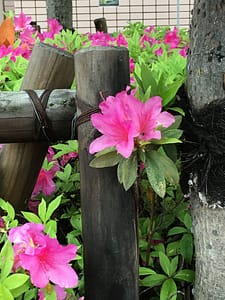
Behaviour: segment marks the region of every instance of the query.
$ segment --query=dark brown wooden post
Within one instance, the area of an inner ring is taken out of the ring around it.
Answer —
[[[96,30],[97,31],[103,32],[106,33],[108,32],[107,26],[107,22],[105,18],[97,18],[99,19],[95,19],[94,22]]]
[[[127,193],[118,182],[116,168],[111,168],[97,169],[89,167],[89,163],[92,158],[88,150],[90,142],[95,138],[96,132],[92,127],[89,121],[78,127],[79,150],[81,181],[81,193],[84,247],[84,260],[85,264],[84,271],[86,300],[138,300],[138,267],[135,202],[132,188]],[[129,62],[128,52],[126,48],[106,47],[92,47],[94,48],[84,49],[75,54],[75,76],[77,85],[77,89],[76,93],[78,102],[78,110],[79,114],[86,111],[90,107],[97,107],[100,101],[99,91],[105,96],[113,95],[124,89],[129,82]]]
[[[17,211],[25,208],[25,203],[30,197],[49,145],[48,141],[41,143],[24,143],[6,144],[1,152],[0,161],[0,197],[11,202]],[[73,55],[66,52],[44,44],[36,44],[33,50],[25,76],[22,85],[22,89],[39,89],[70,88],[71,85],[74,78],[74,64]]]

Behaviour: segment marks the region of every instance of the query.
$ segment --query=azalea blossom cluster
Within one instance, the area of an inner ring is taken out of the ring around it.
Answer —
[[[55,34],[59,33],[63,26],[55,19],[50,19],[46,22],[48,22],[48,31],[40,33],[31,25],[32,18],[30,16],[26,16],[22,11],[19,16],[14,16],[12,27],[12,34],[16,34],[15,38],[20,41],[15,48],[14,45],[15,39],[12,40],[12,43],[8,44],[9,42],[0,44],[0,58],[10,54],[10,58],[12,61],[16,61],[16,57],[20,55],[27,59],[29,59],[34,45],[38,40],[42,42],[47,38],[54,38]],[[9,32],[5,32],[6,36],[10,34]],[[9,16],[6,22],[9,22],[10,18]]]
[[[21,267],[25,270],[29,272],[31,281],[34,286],[40,289],[39,293],[40,299],[44,299],[43,297],[45,289],[48,289],[52,286],[51,283],[55,284],[55,290],[57,294],[57,299],[65,299],[66,295],[64,288],[74,288],[78,283],[78,277],[75,271],[68,263],[75,258],[77,247],[72,244],[65,246],[60,245],[56,238],[52,238],[43,233],[44,228],[44,224],[26,223],[26,224],[10,229],[8,239],[13,243],[14,253],[14,271]]]
[[[168,45],[168,50],[176,49],[180,50],[178,52],[181,56],[186,57],[187,55],[187,51],[189,46],[186,41],[183,41],[179,34],[179,30],[175,27],[166,31],[165,35],[159,38],[153,37],[157,32],[156,26],[149,26],[144,29],[144,34],[140,38],[140,44],[142,49],[146,48],[147,44],[151,47],[155,45],[160,45],[154,52],[156,56],[162,56],[164,50],[160,44]],[[110,34],[101,32],[97,32],[88,36],[92,46],[123,46],[128,47],[128,43],[127,39],[124,34],[120,32],[117,37],[111,36]]]
[[[141,38],[140,42],[143,48],[145,48],[148,43],[151,47],[154,45],[159,45],[159,49],[155,50],[155,54],[158,56],[162,56],[164,50],[163,49],[160,45],[161,44],[167,45],[169,51],[173,49],[177,49],[180,51],[178,52],[181,56],[186,57],[187,55],[187,51],[189,46],[185,40],[184,42],[180,36],[179,37],[179,32],[177,28],[175,27],[172,29],[167,30],[164,36],[160,39],[151,36],[155,33],[158,32],[154,26],[150,26],[145,29],[144,28],[144,33]]]
[[[142,142],[148,142],[152,140],[161,140],[161,134],[160,127],[168,128],[175,120],[174,116],[164,110],[162,113],[162,101],[161,97],[157,96],[150,98],[146,102],[142,102],[134,96],[134,91],[132,92],[123,91],[114,96],[110,96],[100,103],[99,107],[101,111],[100,113],[96,113],[91,116],[91,120],[92,124],[102,135],[96,139],[90,144],[89,151],[92,154],[110,147],[115,147],[118,152],[125,158],[129,158],[136,147],[140,146]]]
[[[56,185],[54,179],[55,176],[57,171],[58,171],[66,165],[70,160],[78,157],[78,153],[76,152],[71,152],[67,154],[63,155],[57,160],[54,159],[55,152],[51,146],[48,148],[48,152],[46,156],[47,161],[52,163],[52,166],[47,170],[42,167],[42,168],[39,173],[39,175],[32,193],[32,198],[34,198],[40,193],[41,193],[46,196],[52,195],[55,191],[56,189]]]

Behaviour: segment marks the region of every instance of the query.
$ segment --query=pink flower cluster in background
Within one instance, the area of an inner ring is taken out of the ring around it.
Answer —
[[[160,97],[156,96],[149,99],[144,103],[138,99],[131,93],[128,94],[126,91],[122,91],[114,97],[112,96],[107,97],[105,101],[101,102],[99,106],[102,112],[91,115],[91,121],[93,125],[102,135],[93,141],[90,145],[89,152],[93,154],[109,147],[115,147],[117,150],[123,157],[128,158],[134,149],[138,145],[140,141],[149,141],[153,139],[161,140],[161,132],[159,129],[160,126],[167,128],[175,121],[175,118],[169,113],[165,111],[161,113],[162,107],[162,100]]]
[[[78,277],[73,268],[68,263],[75,258],[77,247],[72,244],[65,246],[60,245],[57,239],[49,237],[49,236],[43,233],[44,228],[44,224],[26,223],[27,224],[10,229],[9,234],[9,239],[13,244],[15,260],[14,261],[14,269],[15,271],[20,267],[29,272],[32,284],[39,288],[45,288],[50,282],[61,288],[60,291],[65,288],[72,288],[78,285]]]
[[[20,41],[19,45],[15,49],[13,45],[5,46],[4,44],[0,46],[0,58],[10,54],[10,59],[15,62],[17,56],[22,56],[27,59],[29,59],[34,45],[39,39],[42,43],[47,37],[53,39],[55,34],[59,33],[62,27],[56,19],[48,19],[48,31],[41,33],[37,32],[34,27],[30,25],[32,18],[28,16],[27,17],[22,11],[19,16],[14,16],[14,29],[16,33],[17,37]]]
[[[54,180],[57,171],[58,171],[66,165],[70,160],[78,157],[78,153],[74,152],[71,152],[67,154],[61,156],[58,160],[54,160],[54,157],[55,153],[52,147],[49,147],[48,152],[46,156],[48,161],[53,163],[52,166],[48,171],[43,168],[40,170],[39,175],[32,193],[32,199],[33,199],[40,193],[41,193],[46,196],[50,196],[51,195],[55,192],[56,188],[56,186]],[[33,208],[32,211],[36,212],[36,205],[33,207],[33,202],[37,204],[37,201],[30,201],[29,203]]]

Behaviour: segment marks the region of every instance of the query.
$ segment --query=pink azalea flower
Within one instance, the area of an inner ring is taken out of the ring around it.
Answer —
[[[148,141],[152,139],[161,139],[161,131],[156,129],[161,126],[165,128],[169,127],[175,120],[174,116],[173,116],[169,113],[165,111],[161,113],[162,107],[162,101],[161,97],[156,96],[149,99],[144,103],[140,102],[142,104],[135,108],[136,109],[133,115],[134,115],[134,122],[138,132],[138,139],[141,140]]]
[[[156,54],[154,55],[161,56],[163,55],[163,50],[161,46],[159,49],[158,47],[157,51],[156,49],[154,53]]]
[[[133,73],[135,68],[135,63],[133,58],[130,58],[129,61],[130,73]]]
[[[38,292],[38,295],[39,299],[37,300],[45,300],[44,297],[45,297],[44,294],[43,290],[40,289]]]
[[[45,245],[45,241],[42,237],[42,233],[44,229],[44,224],[26,223],[26,224],[10,229],[9,234],[9,240],[15,244],[17,244],[22,251],[28,254],[29,254],[33,255],[35,250],[34,245],[39,244],[41,247],[41,245]]]
[[[14,19],[15,31],[21,31],[25,29],[26,28],[32,28],[32,25],[31,27],[30,23],[32,20],[32,18],[28,16],[26,16],[22,11],[18,17],[15,16]]]
[[[142,47],[143,48],[147,47],[145,46],[145,42],[149,43],[150,44],[151,44],[152,38],[150,38],[147,34],[143,34],[143,36],[141,38],[140,43]]]
[[[60,32],[63,28],[63,26],[55,19],[48,19],[47,23],[48,22],[49,31],[54,34],[56,34]]]
[[[1,216],[0,218],[0,229],[5,229],[5,222],[3,218]]]
[[[23,225],[9,230],[9,239],[14,245],[14,249],[17,265],[28,271],[29,271],[32,284],[37,287],[42,288],[46,287],[49,281],[63,288],[74,288],[78,283],[78,278],[76,272],[69,266],[69,262],[74,259],[77,250],[76,246],[71,244],[66,246],[60,245],[57,239],[49,237],[42,232],[43,228],[42,224],[27,223]]]
[[[183,47],[179,52],[179,54],[185,58],[187,57],[187,51],[188,47]]]
[[[63,26],[55,19],[48,19],[48,25],[49,31],[48,31],[41,33],[37,33],[37,35],[41,42],[44,42],[46,38],[54,39],[54,35],[60,33],[61,29],[62,31]]]
[[[48,151],[46,157],[49,163],[50,162],[52,161],[55,154],[55,153],[54,149],[50,146],[49,145]]]
[[[153,38],[148,36],[147,34],[143,34],[143,36],[141,38],[140,43],[143,49],[144,48],[146,47],[146,43],[149,43],[150,45],[151,46],[159,43],[161,42]]]
[[[57,285],[55,285],[55,289],[57,297],[57,300],[62,300],[66,299],[66,294],[65,289]]]
[[[30,46],[27,45],[29,44],[24,43],[20,44],[17,48],[12,51],[12,54],[10,58],[12,60],[14,60],[14,56],[15,57],[15,61],[17,56],[22,56],[27,59],[29,59],[31,54],[32,50]]]
[[[0,58],[1,58],[11,53],[13,49],[11,45],[9,46],[8,47],[3,44],[3,45],[0,46]]]
[[[113,45],[113,43],[115,40],[115,38],[111,37],[110,34],[102,32],[98,32],[100,31],[97,32],[93,34],[89,34],[89,39],[92,43],[92,46],[108,46]]]
[[[47,38],[53,39],[54,37],[54,33],[50,32],[44,32],[42,33],[38,33],[38,36],[41,42],[45,42],[43,41]]]
[[[29,199],[28,202],[28,207],[29,211],[30,211],[38,215],[38,209],[40,202],[40,200],[36,199]]]
[[[122,33],[119,33],[118,37],[116,38],[116,42],[117,46],[126,46],[127,48],[128,44],[128,43]]]
[[[66,154],[61,157],[60,158],[60,163],[62,167],[63,165],[63,167],[72,159],[74,159],[78,157],[78,153],[76,152],[71,152],[67,154]]]
[[[164,38],[164,43],[170,45],[170,49],[172,49],[177,48],[180,42],[180,39],[178,35],[178,30],[176,27],[172,30],[168,30]]]
[[[144,32],[149,33],[153,33],[151,32],[155,31],[155,26],[153,25],[150,26],[144,29]]]
[[[157,127],[169,127],[175,120],[173,116],[167,112],[161,112],[162,108],[162,99],[159,97],[152,97],[144,103],[134,97],[133,93],[128,95],[126,91],[122,91],[114,97],[110,96],[104,101],[100,103],[99,108],[101,109],[101,113],[96,113],[91,116],[91,121],[93,125],[102,135],[93,141],[90,145],[89,152],[92,154],[109,147],[115,147],[117,150],[123,157],[128,158],[134,149],[135,143],[140,140],[145,141],[149,141],[152,139],[161,139],[161,132]]]
[[[33,46],[35,43],[36,39],[33,35],[34,32],[32,27],[32,29],[28,28],[26,28],[21,32],[20,33],[20,38],[22,43],[26,43],[28,45],[33,47]]]
[[[56,188],[55,183],[53,180],[55,173],[58,169],[59,168],[55,166],[55,167],[51,169],[48,171],[42,168],[40,171],[38,178],[33,191],[32,194],[32,198],[36,196],[41,192],[45,195],[48,196],[52,194],[55,190]]]

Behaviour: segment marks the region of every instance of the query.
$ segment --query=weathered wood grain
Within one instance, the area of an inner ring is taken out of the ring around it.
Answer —
[[[24,143],[6,144],[1,152],[0,161],[0,197],[11,202],[17,211],[26,209],[26,205],[25,205],[31,196],[32,192],[49,145],[47,141],[42,143]],[[72,55],[66,52],[41,43],[34,46],[32,53],[22,85],[21,89],[41,89],[70,88],[74,77],[74,60]]]
[[[41,141],[46,141],[46,137],[39,129],[39,122],[35,115],[33,107],[28,95],[25,91],[19,92],[0,92],[0,143],[13,143]],[[68,140],[71,136],[71,122],[75,113],[75,90],[57,89],[51,92],[46,109],[46,113],[49,121],[49,127],[46,132],[51,142],[56,142],[60,140]],[[36,92],[39,97],[43,92],[43,90],[36,90]]]
[[[89,122],[79,126],[78,131],[81,181],[81,194],[83,229],[84,251],[84,259],[85,265],[84,269],[85,285],[85,299],[90,300],[113,300],[117,299],[124,300],[138,300],[138,262],[137,247],[135,202],[133,190],[131,188],[127,193],[118,182],[116,168],[112,168],[96,169],[89,167],[89,163],[92,158],[88,151],[89,145],[96,135],[96,130],[94,130]],[[94,107],[98,105],[101,100],[99,93],[101,91],[104,96],[113,95],[124,89],[129,82],[129,63],[128,52],[126,48],[104,47],[96,47],[79,51],[75,56],[76,81],[77,87],[76,95],[78,102],[81,102],[83,107],[87,105]]]

